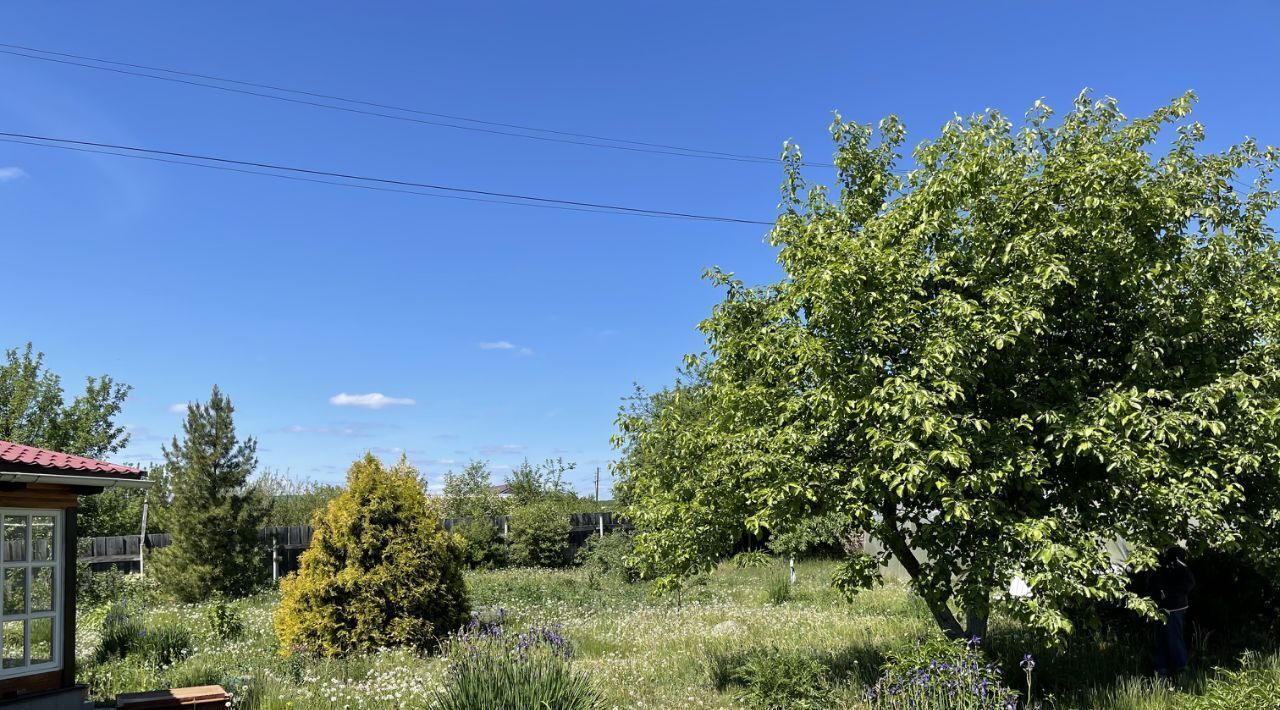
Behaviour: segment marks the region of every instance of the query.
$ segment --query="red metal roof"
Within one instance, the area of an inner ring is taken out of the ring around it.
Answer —
[[[5,468],[5,464],[22,466],[25,473],[33,469],[42,469],[50,473],[66,472],[70,474],[107,474],[126,477],[139,477],[142,472],[138,469],[44,449],[4,441],[0,441],[0,469]]]

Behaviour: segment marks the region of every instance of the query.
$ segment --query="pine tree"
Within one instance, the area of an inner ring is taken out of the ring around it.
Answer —
[[[164,517],[172,536],[172,545],[157,551],[154,562],[158,580],[168,590],[182,601],[200,601],[216,593],[239,597],[253,590],[265,577],[264,552],[257,534],[267,515],[267,504],[257,489],[246,484],[257,463],[255,438],[237,440],[231,401],[215,386],[207,404],[194,403],[189,405],[181,442],[176,438],[163,451],[168,472],[172,477],[172,499]]]

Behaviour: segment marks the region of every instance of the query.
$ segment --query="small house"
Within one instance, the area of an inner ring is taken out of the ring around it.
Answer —
[[[113,487],[145,489],[151,485],[138,469],[0,440],[0,710],[79,710],[84,707],[85,689],[75,682],[75,614],[76,610],[77,496],[96,494]]]

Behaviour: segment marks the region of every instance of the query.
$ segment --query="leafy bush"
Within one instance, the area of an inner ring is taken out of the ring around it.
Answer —
[[[465,632],[452,639],[447,650],[451,662],[443,690],[437,693],[434,706],[439,710],[459,710],[543,708],[562,710],[588,710],[600,707],[601,701],[588,676],[571,666],[571,649],[557,627],[532,627],[523,634],[507,634],[500,623],[472,623]]]
[[[761,551],[745,551],[734,555],[731,561],[734,567],[738,569],[757,569],[767,567],[773,562],[773,558],[767,554]]]
[[[205,620],[214,634],[224,639],[233,640],[241,637],[244,630],[243,620],[233,607],[223,597],[218,597],[204,609]]]
[[[451,531],[463,540],[463,559],[467,567],[474,569],[491,569],[504,565],[507,559],[506,545],[488,518],[475,518],[456,525]]]
[[[515,509],[509,519],[510,552],[513,563],[526,566],[553,567],[563,566],[568,562],[570,525],[568,516],[557,502],[548,500],[533,503]]]
[[[284,654],[301,650],[328,657],[401,645],[427,649],[466,621],[469,611],[462,574],[462,545],[457,537],[444,530],[433,504],[426,496],[417,472],[403,459],[390,469],[370,453],[349,468],[346,488],[317,519],[311,546],[301,557],[299,571],[281,581],[282,598],[273,620]]]
[[[592,578],[616,578],[629,583],[639,581],[639,572],[630,559],[634,551],[634,537],[626,533],[613,533],[600,537],[593,537],[578,551],[577,560]]]
[[[126,574],[115,568],[100,572],[93,572],[87,563],[77,562],[76,582],[77,590],[77,603],[89,607],[95,607],[124,598]]]
[[[895,708],[908,707],[926,709],[1002,710],[1017,709],[1019,702],[1018,694],[1004,685],[1000,670],[982,655],[977,638],[968,642],[934,639],[891,652],[883,668],[883,676],[867,690],[867,699],[873,708]]]
[[[776,648],[749,655],[734,673],[734,678],[745,687],[740,696],[750,706],[770,710],[825,708],[832,706],[832,688],[827,676],[828,669],[821,663],[809,655],[798,651],[783,651]]]

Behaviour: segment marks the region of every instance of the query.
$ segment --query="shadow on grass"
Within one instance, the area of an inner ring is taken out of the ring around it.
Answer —
[[[991,636],[984,644],[986,652],[997,662],[1011,687],[1026,695],[1027,677],[1020,664],[1025,654],[1031,653],[1036,661],[1032,677],[1035,699],[1052,699],[1053,708],[1145,707],[1175,707],[1178,701],[1174,690],[1199,696],[1216,680],[1255,665],[1257,660],[1280,651],[1280,642],[1263,627],[1211,633],[1192,628],[1188,631],[1189,669],[1171,683],[1156,678],[1153,670],[1154,629],[1149,625],[1129,621],[1107,629],[1079,632],[1055,645],[1047,645],[1039,636],[1014,628],[993,628]]]
[[[1241,630],[1234,634],[1209,634],[1192,632],[1189,641],[1192,661],[1189,670],[1172,685],[1154,677],[1152,662],[1153,632],[1139,623],[1109,630],[1081,632],[1055,645],[1046,644],[1040,636],[1006,624],[996,624],[982,649],[999,667],[1008,686],[1027,697],[1027,676],[1020,664],[1027,653],[1033,654],[1036,664],[1032,677],[1034,694],[1032,707],[1144,710],[1182,708],[1189,696],[1218,695],[1238,677],[1259,672],[1275,674],[1267,678],[1280,679],[1280,671],[1266,669],[1267,657],[1280,651],[1280,640],[1263,628]],[[718,692],[732,692],[745,686],[742,671],[753,661],[784,656],[807,659],[822,667],[828,684],[858,692],[879,680],[888,654],[903,645],[903,640],[876,639],[860,639],[834,650],[782,648],[765,643],[756,645],[712,644],[704,648],[703,663],[708,681]]]

